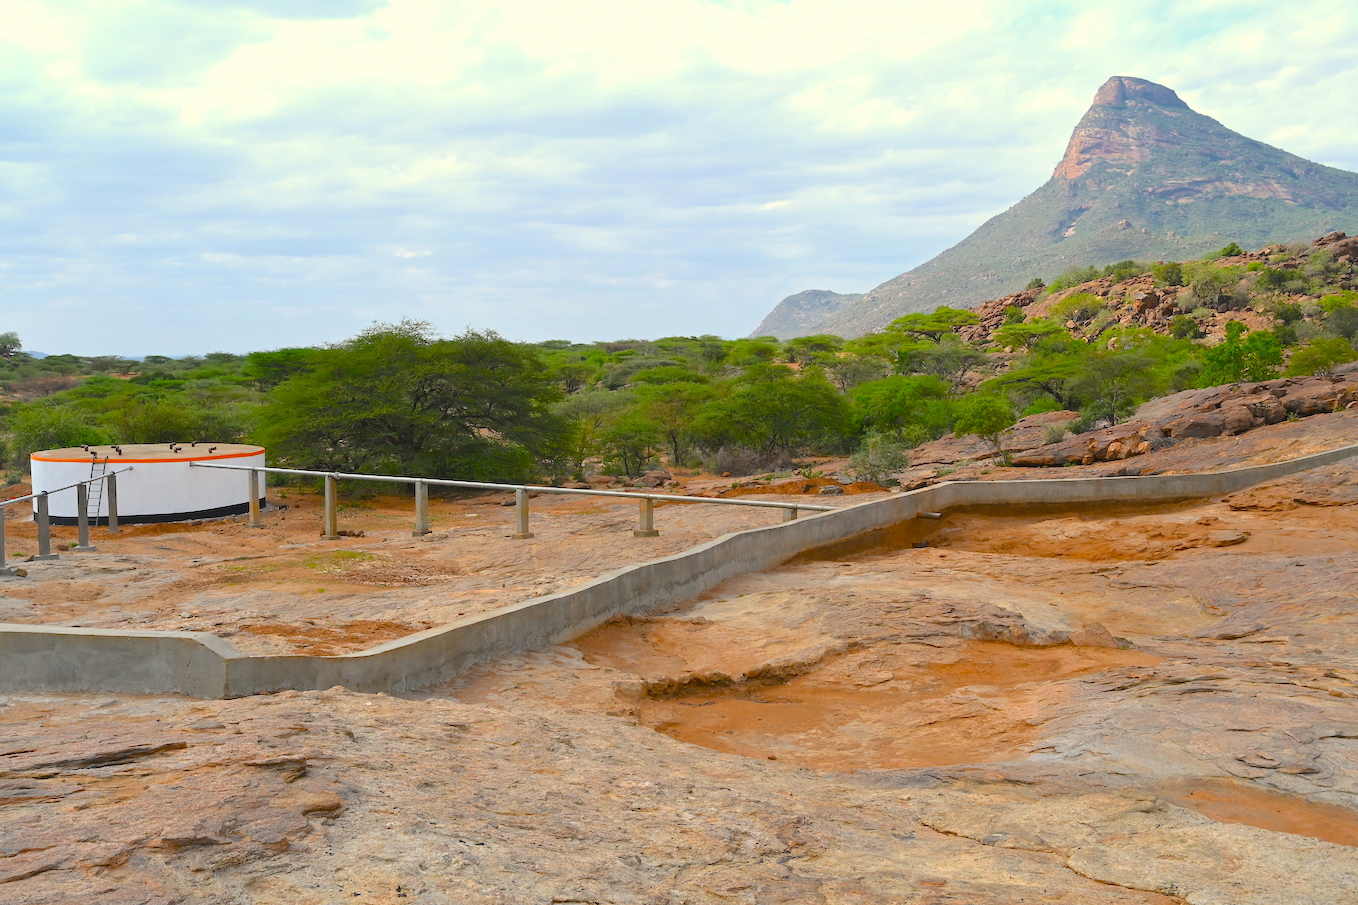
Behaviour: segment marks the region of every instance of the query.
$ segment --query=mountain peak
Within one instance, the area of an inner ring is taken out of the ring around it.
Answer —
[[[1124,107],[1128,100],[1139,100],[1167,107],[1179,107],[1187,109],[1187,104],[1170,88],[1139,78],[1123,76],[1113,76],[1096,91],[1092,106]]]
[[[1174,116],[1194,113],[1171,88],[1135,77],[1115,76],[1103,84],[1096,93],[1092,104],[1072,133],[1065,154],[1053,173],[1054,178],[1067,180],[1079,178],[1097,161],[1104,161],[1117,168],[1127,170],[1148,159],[1156,147],[1172,147],[1182,143],[1182,136],[1174,127]]]
[[[857,298],[815,292],[787,298],[758,331],[785,337],[829,332],[851,337],[883,326],[906,313],[932,311],[939,306],[967,307],[1017,291],[1034,277],[1050,278],[1068,269],[1125,260],[1183,260],[1199,257],[1234,241],[1249,249],[1337,231],[1358,234],[1358,174],[1326,167],[1236,133],[1210,117],[1190,109],[1172,89],[1138,78],[1117,76],[1104,83],[1076,127],[1065,155],[1051,179],[1011,208],[991,218],[960,243]]]

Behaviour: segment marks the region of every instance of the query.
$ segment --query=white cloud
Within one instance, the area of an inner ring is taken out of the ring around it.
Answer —
[[[843,0],[493,2],[426,0],[264,3],[150,0],[119,5],[11,0],[0,45],[0,262],[7,266],[0,303],[29,346],[47,351],[192,352],[205,335],[235,350],[338,339],[377,317],[420,316],[447,330],[483,325],[522,338],[746,332],[781,296],[810,286],[860,292],[930,257],[1046,179],[1098,84],[1114,73],[1160,80],[1229,127],[1328,164],[1358,169],[1352,104],[1354,23],[1346,2],[1314,0],[1304,12],[1260,0],[1159,0],[1155,3]],[[43,319],[43,311],[75,303],[92,313],[85,319]]]

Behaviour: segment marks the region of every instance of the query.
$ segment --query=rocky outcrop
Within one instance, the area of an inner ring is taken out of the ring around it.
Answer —
[[[1016,447],[1010,461],[1016,466],[1047,467],[1121,460],[1178,442],[1241,434],[1262,426],[1358,406],[1358,363],[1341,368],[1336,377],[1293,377],[1251,384],[1240,384],[1186,391],[1146,402],[1127,422],[1074,436],[1055,443],[1022,449]]]

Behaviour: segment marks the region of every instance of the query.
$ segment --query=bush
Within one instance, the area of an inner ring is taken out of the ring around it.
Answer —
[[[787,469],[794,464],[791,457],[785,452],[776,450],[770,452],[739,445],[724,445],[701,456],[701,461],[704,471],[719,475],[728,473],[733,476],[743,476],[781,469]]]
[[[1088,321],[1104,308],[1104,300],[1090,293],[1076,293],[1056,304],[1049,313],[1049,317],[1058,323],[1064,323],[1070,321],[1081,323]]]
[[[1069,424],[1051,424],[1043,426],[1043,440],[1045,444],[1051,444],[1059,442],[1065,438],[1069,432]]]
[[[18,470],[28,471],[31,453],[40,450],[109,443],[110,438],[87,419],[84,414],[73,408],[38,405],[20,410],[9,418],[11,465]]]
[[[1112,277],[1119,282],[1135,277],[1147,272],[1148,266],[1143,263],[1128,259],[1123,261],[1108,265],[1103,270],[1103,275]]]
[[[1337,365],[1358,359],[1358,354],[1350,342],[1338,337],[1330,337],[1316,340],[1294,352],[1286,372],[1286,376],[1313,375],[1329,376]]]
[[[1031,415],[1062,410],[1060,403],[1048,395],[1040,395],[1024,408],[1021,414],[1024,417]]]
[[[1198,322],[1189,315],[1180,314],[1174,316],[1170,321],[1170,333],[1176,339],[1195,339],[1202,335]]]
[[[1285,324],[1292,325],[1304,319],[1304,312],[1302,308],[1299,304],[1283,302],[1277,305],[1275,311],[1276,316]]]
[[[1081,268],[1074,268],[1066,271],[1059,275],[1047,286],[1051,292],[1058,292],[1100,278],[1104,274],[1097,268],[1090,266]]]
[[[893,438],[879,434],[869,434],[851,458],[849,467],[851,472],[862,479],[879,483],[885,483],[896,473],[909,467],[910,462],[908,449],[903,443]]]
[[[1241,269],[1233,267],[1199,267],[1189,283],[1190,297],[1200,305],[1219,311],[1234,310],[1249,302],[1249,296],[1238,291],[1241,279]]]
[[[1150,270],[1155,280],[1156,285],[1160,287],[1177,287],[1183,285],[1183,270],[1180,264],[1176,262],[1162,262],[1151,266]]]
[[[1217,258],[1236,256],[1247,254],[1247,251],[1234,241],[1227,245],[1210,256],[1209,257],[1214,259]]]

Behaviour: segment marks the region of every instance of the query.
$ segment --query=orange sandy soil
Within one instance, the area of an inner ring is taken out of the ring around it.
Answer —
[[[327,655],[360,650],[425,629],[575,586],[616,568],[672,554],[729,532],[780,522],[780,511],[747,507],[658,502],[655,513],[656,538],[633,538],[639,505],[625,500],[544,495],[531,499],[531,540],[512,540],[514,510],[505,494],[431,500],[431,535],[413,538],[413,505],[409,497],[383,496],[341,502],[340,527],[365,534],[328,541],[319,536],[323,506],[318,493],[290,488],[270,491],[270,503],[289,507],[265,511],[262,529],[248,529],[244,517],[203,522],[123,527],[116,536],[99,527],[90,531],[97,553],[64,552],[56,562],[25,562],[36,550],[36,528],[22,505],[5,508],[9,564],[27,569],[27,577],[0,578],[0,622],[108,628],[210,631],[246,652]],[[767,499],[845,505],[845,496],[808,498],[800,485]],[[711,487],[730,488],[731,480],[698,479],[688,491],[713,495]],[[53,545],[74,545],[75,527],[54,526]],[[21,484],[6,490],[10,497],[30,492]],[[853,503],[874,498],[858,488]]]

